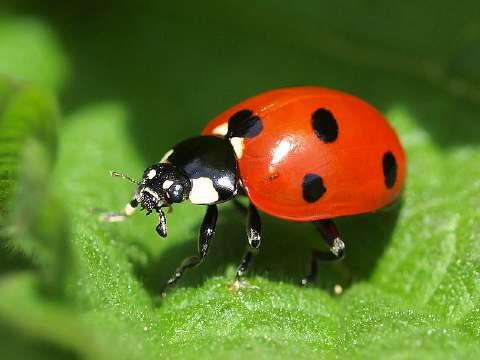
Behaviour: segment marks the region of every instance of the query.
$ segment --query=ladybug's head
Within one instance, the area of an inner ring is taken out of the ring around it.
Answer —
[[[188,198],[191,188],[191,184],[189,178],[183,174],[173,165],[166,163],[160,163],[151,166],[146,169],[133,198],[149,213],[155,209],[159,209],[162,207],[181,202]]]

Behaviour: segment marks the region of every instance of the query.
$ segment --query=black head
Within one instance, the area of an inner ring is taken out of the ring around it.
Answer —
[[[161,207],[168,206],[173,203],[178,203],[187,199],[191,190],[191,183],[188,177],[182,173],[173,165],[166,163],[159,163],[149,167],[146,169],[133,198],[149,213],[155,209],[160,209]]]

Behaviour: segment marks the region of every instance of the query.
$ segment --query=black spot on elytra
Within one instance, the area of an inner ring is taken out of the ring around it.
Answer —
[[[263,129],[263,124],[259,116],[255,115],[252,111],[247,109],[244,109],[237,112],[230,117],[228,125],[228,131],[226,137],[229,138],[236,137],[251,138],[258,135]]]
[[[332,113],[326,109],[321,108],[312,113],[312,126],[315,133],[319,139],[326,143],[330,143],[335,141],[338,136],[338,125],[336,120]]]
[[[397,174],[397,167],[396,160],[394,156],[391,151],[389,151],[384,154],[382,162],[383,171],[385,184],[387,188],[392,188],[394,185],[396,180]]]
[[[326,191],[326,189],[323,183],[323,179],[319,176],[315,174],[309,173],[304,176],[302,185],[303,195],[304,200],[310,203],[314,202],[321,198]]]

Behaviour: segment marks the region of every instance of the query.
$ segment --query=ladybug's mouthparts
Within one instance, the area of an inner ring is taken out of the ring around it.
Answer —
[[[145,188],[141,193],[141,200],[140,202],[142,210],[144,209],[148,212],[146,214],[148,215],[154,210],[161,207],[164,203],[163,198],[159,196],[159,195],[148,188]]]

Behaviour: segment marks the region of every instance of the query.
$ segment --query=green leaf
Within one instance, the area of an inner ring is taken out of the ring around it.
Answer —
[[[0,273],[4,276],[0,276],[0,345],[4,358],[70,358],[75,354],[82,354],[95,359],[118,357],[115,352],[107,347],[108,341],[104,341],[102,346],[97,344],[99,336],[90,333],[65,297],[65,287],[74,270],[70,248],[70,233],[63,206],[49,189],[50,174],[56,161],[57,149],[58,111],[56,101],[48,91],[27,85],[27,83],[37,83],[52,87],[59,86],[62,75],[62,62],[52,41],[52,35],[41,21],[30,19],[12,20],[1,17],[0,22],[0,70],[5,72],[0,78]]]
[[[81,354],[93,358],[110,358],[118,356],[114,350],[110,350],[106,345],[108,341],[98,344],[98,335],[92,335],[72,306],[72,299],[67,299],[66,288],[74,280],[75,266],[71,249],[69,222],[62,203],[49,187],[50,176],[56,159],[58,111],[54,100],[50,94],[33,87],[20,87],[0,78],[0,87],[2,91],[0,115],[0,177],[1,181],[0,196],[0,270],[3,275],[0,279],[0,329],[2,354],[9,358],[70,357],[75,354]]]
[[[17,170],[8,174],[7,198],[16,200],[9,213],[20,231],[11,236],[13,248],[24,252],[29,272],[0,276],[0,337],[9,353],[21,356],[115,358],[288,358],[478,358],[480,354],[480,181],[480,123],[476,120],[480,104],[476,47],[479,37],[471,5],[445,4],[437,15],[430,5],[344,3],[306,2],[302,7],[280,2],[228,2],[228,8],[222,4],[189,3],[184,12],[176,4],[152,6],[147,13],[138,11],[138,5],[125,3],[95,8],[101,16],[87,21],[80,4],[42,10],[52,27],[62,38],[76,66],[64,98],[67,115],[59,131],[59,149],[54,168],[55,138],[26,131],[30,140],[1,143]],[[137,214],[126,223],[100,223],[99,211],[121,209],[134,191],[132,184],[109,177],[109,170],[120,170],[136,178],[178,140],[196,133],[209,118],[235,102],[263,89],[294,84],[325,85],[353,92],[379,106],[397,130],[408,154],[408,177],[402,200],[389,210],[337,220],[347,246],[347,257],[343,262],[322,265],[316,286],[304,290],[297,285],[306,268],[310,250],[321,245],[317,233],[307,224],[293,224],[262,215],[264,234],[262,249],[249,276],[251,287],[234,294],[229,287],[246,243],[243,221],[228,204],[222,206],[215,241],[204,264],[186,274],[178,286],[163,299],[158,291],[184,257],[194,253],[203,208],[181,203],[168,215],[169,237],[161,240],[155,232],[156,219]],[[26,113],[38,117],[26,102],[1,113],[9,125],[5,129],[28,123]],[[9,85],[0,83],[2,105],[16,98]]]
[[[118,357],[118,353],[106,346],[106,339],[101,343],[99,334],[92,334],[83,323],[83,319],[71,308],[67,307],[61,302],[44,299],[37,291],[39,285],[32,274],[25,274],[5,275],[0,282],[0,290],[2,294],[0,301],[0,333],[2,333],[2,354],[8,358],[67,358],[80,354],[87,358],[98,359]]]
[[[295,284],[304,270],[310,243],[299,242],[304,250],[290,250],[291,261],[285,258],[297,226],[266,218],[264,248],[249,282],[256,287],[234,295],[228,288],[233,275],[233,267],[241,254],[243,237],[241,222],[227,206],[222,207],[220,222],[215,244],[205,264],[188,274],[180,286],[164,299],[159,298],[158,289],[182,258],[195,251],[195,236],[202,214],[192,206],[179,205],[169,217],[170,236],[164,241],[154,233],[155,219],[136,216],[126,224],[101,224],[91,210],[96,208],[117,209],[127,202],[133,189],[131,184],[110,178],[107,170],[118,169],[137,176],[145,166],[130,143],[126,112],[119,104],[109,103],[87,107],[71,118],[64,129],[55,187],[61,194],[75,188],[65,200],[72,216],[75,244],[82,264],[79,285],[72,290],[85,306],[103,320],[91,322],[99,331],[118,332],[130,339],[123,343],[126,352],[142,342],[145,356],[175,354],[179,357],[209,356],[232,357],[243,352],[262,357],[290,356],[310,358],[317,355],[359,357],[380,354],[385,357],[469,357],[478,353],[479,245],[474,238],[479,230],[478,200],[480,183],[471,180],[479,177],[480,150],[472,145],[444,152],[433,144],[428,134],[417,126],[414,117],[403,107],[394,107],[386,113],[400,133],[409,155],[409,176],[401,208],[340,221],[340,227],[350,244],[348,257],[342,264],[323,266],[320,288],[301,289]],[[374,234],[388,233],[385,252],[378,257],[366,279],[357,279],[364,271],[364,261],[370,262],[368,250],[378,239],[371,239],[371,226],[379,227],[396,212],[399,217],[391,234],[385,227]],[[345,289],[341,296],[332,295],[334,286],[338,281]],[[299,236],[315,238],[315,232],[303,227]],[[85,139],[81,151],[75,151],[77,138]]]
[[[0,74],[10,76],[18,81],[30,83],[53,89],[57,89],[63,86],[66,79],[68,70],[67,61],[55,35],[45,24],[45,23],[34,17],[17,17],[15,18],[3,15],[0,19]]]

